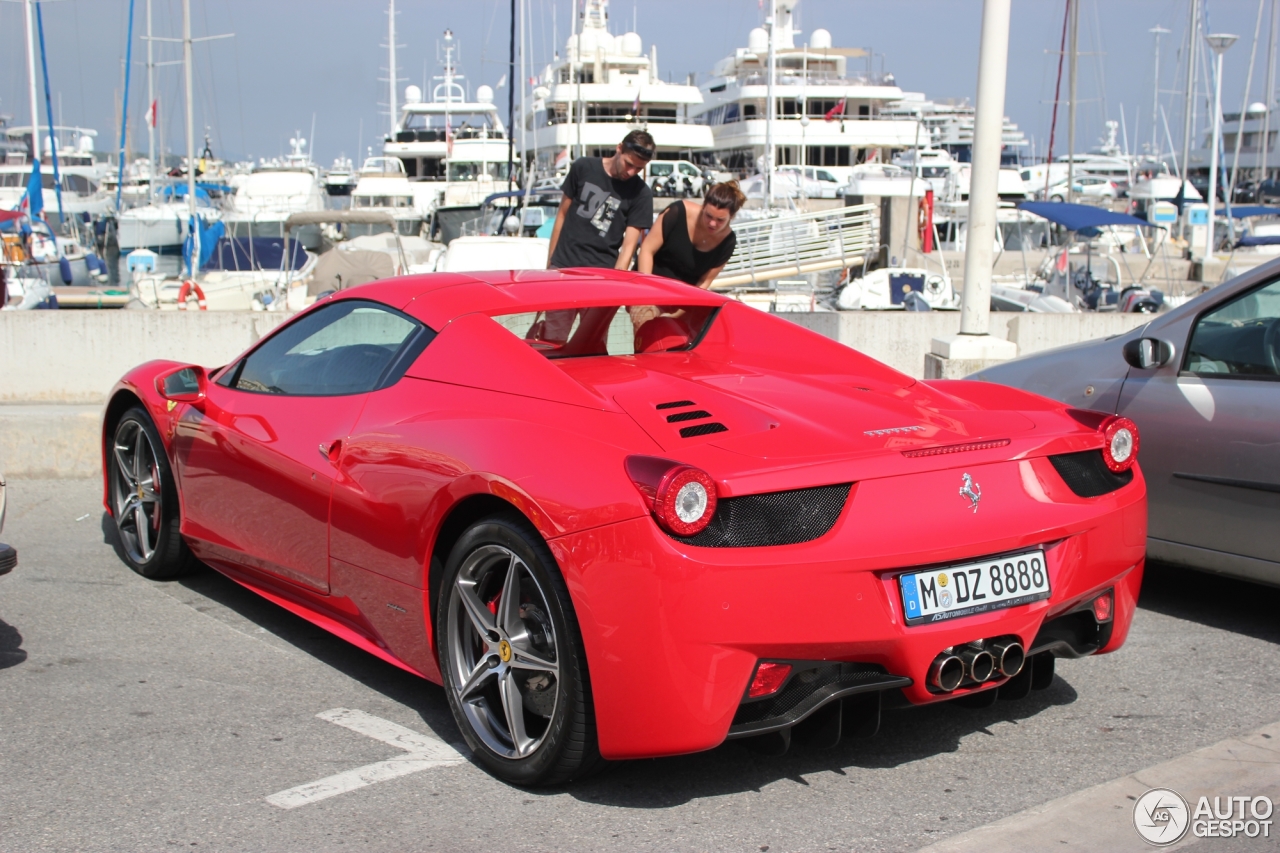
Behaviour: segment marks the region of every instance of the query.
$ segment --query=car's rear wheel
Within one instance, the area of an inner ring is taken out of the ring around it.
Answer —
[[[109,496],[123,554],[127,563],[142,576],[153,579],[171,578],[186,573],[194,567],[195,561],[179,533],[180,519],[176,488],[161,439],[146,411],[139,406],[127,411],[118,422],[107,450]]]
[[[600,764],[585,652],[567,587],[546,544],[523,518],[502,515],[484,519],[467,529],[452,550],[441,581],[437,621],[441,671],[451,710],[476,759],[496,776],[510,783],[529,786],[562,783],[588,774]]]

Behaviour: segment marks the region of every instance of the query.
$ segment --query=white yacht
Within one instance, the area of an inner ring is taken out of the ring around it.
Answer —
[[[393,217],[396,223],[397,232],[403,236],[416,235],[421,231],[424,220],[423,207],[429,207],[430,198],[418,199],[415,195],[416,186],[410,181],[404,160],[395,156],[368,157],[361,167],[356,184],[351,193],[351,210],[385,211]],[[360,223],[349,226],[362,233],[366,233]],[[360,236],[355,232],[346,236]]]
[[[443,39],[442,73],[435,77],[430,100],[424,100],[422,91],[413,84],[404,89],[405,100],[394,134],[384,145],[383,155],[400,158],[414,190],[415,203],[425,217],[438,206],[477,205],[494,192],[508,189],[509,163],[509,145],[492,87],[480,85],[471,99],[464,77],[458,73],[454,56],[456,48],[451,31],[446,30]]]
[[[608,0],[586,0],[565,46],[563,57],[542,70],[522,129],[513,130],[523,152],[541,174],[565,170],[575,156],[610,156],[623,137],[633,129],[644,129],[654,137],[658,159],[691,159],[712,149],[715,143],[712,128],[692,118],[703,108],[703,96],[695,85],[665,82],[659,76],[656,44],[646,55],[641,37],[634,31],[615,36],[608,29]]]
[[[332,197],[348,197],[357,180],[354,167],[351,159],[343,156],[335,159],[331,167],[326,171],[324,180],[326,193]]]
[[[970,163],[973,141],[975,107],[967,100],[941,102],[930,100],[921,92],[903,92],[901,100],[884,106],[881,111],[881,117],[921,123],[921,131],[918,144],[929,149],[937,149],[950,155],[956,163]],[[1001,167],[1017,167],[1021,161],[1023,151],[1029,147],[1027,137],[1006,115],[1002,121]],[[929,153],[923,150],[921,164],[926,167]]]
[[[325,210],[325,194],[318,170],[305,152],[306,140],[300,137],[290,139],[291,154],[281,160],[260,164],[248,175],[237,181],[238,186],[223,217],[229,237],[283,237],[283,223],[292,213]],[[303,234],[300,238],[306,247],[315,249],[319,242],[319,229],[312,229],[313,234]]]
[[[114,198],[102,184],[107,172],[107,164],[99,159],[93,147],[96,131],[75,127],[55,127],[62,208],[66,216],[86,214],[94,218],[108,214],[114,207]],[[0,208],[15,208],[26,189],[32,168],[27,153],[9,152],[0,168]],[[41,167],[44,209],[56,218],[59,202],[52,158],[48,151],[49,139],[45,138],[42,150]],[[10,143],[30,145],[30,131],[28,127],[6,128],[6,137]]]
[[[848,61],[867,55],[862,49],[835,48],[828,30],[814,29],[806,42],[796,43],[801,34],[794,26],[793,13],[798,0],[777,0],[774,33],[776,111],[772,134],[776,166],[825,167],[841,182],[848,182],[853,166],[869,160],[887,162],[891,151],[925,144],[915,121],[881,115],[888,105],[904,98],[892,75],[854,74]],[[700,87],[704,102],[692,110],[692,120],[709,128],[714,137],[713,150],[694,160],[743,176],[761,171],[768,139],[767,112],[769,34],[762,28],[755,28],[748,34],[748,45],[716,63],[709,80]]]

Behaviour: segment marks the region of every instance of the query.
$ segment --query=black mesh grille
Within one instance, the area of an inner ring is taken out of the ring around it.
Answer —
[[[711,417],[710,413],[704,410],[694,410],[692,411],[682,412],[666,416],[667,423],[674,423]]]
[[[689,438],[704,435],[728,431],[726,425],[716,422],[702,424],[681,428],[679,432],[682,438]]]
[[[673,537],[684,543],[704,547],[752,547],[797,544],[814,540],[828,532],[838,519],[849,494],[851,483],[720,499],[715,514],[707,528],[692,537]]]
[[[684,400],[680,401],[665,402],[657,404],[655,408],[658,410],[662,410],[695,405],[693,401]]]
[[[887,680],[884,668],[875,665],[855,663],[828,663],[794,672],[783,689],[773,696],[743,703],[736,712],[732,724],[731,732],[739,727],[752,728],[761,723],[788,722],[800,716],[827,695],[850,688]]]
[[[1050,456],[1049,459],[1063,480],[1074,493],[1082,497],[1095,497],[1112,492],[1131,482],[1134,476],[1131,470],[1116,474],[1107,467],[1100,450],[1093,450],[1074,453]]]

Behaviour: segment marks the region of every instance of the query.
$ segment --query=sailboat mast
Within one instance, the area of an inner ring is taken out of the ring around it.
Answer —
[[[150,117],[147,123],[148,129],[148,145],[149,173],[148,187],[153,190],[156,176],[155,149],[155,129],[156,113],[154,109],[155,102],[154,85],[154,71],[152,18],[152,0],[147,0],[147,74],[148,96],[148,110]]]
[[[1261,140],[1261,159],[1258,180],[1263,181],[1268,180],[1268,157],[1270,146],[1270,113],[1273,106],[1276,44],[1276,22],[1277,0],[1272,0],[1269,28],[1269,41],[1267,65],[1267,79],[1265,100],[1266,110],[1264,114],[1263,129]]]
[[[1199,6],[1198,0],[1191,0],[1187,45],[1187,71],[1184,101],[1184,128],[1180,178],[1184,183],[1179,192],[1179,197],[1185,197],[1185,184],[1189,179],[1189,161],[1192,135],[1194,90],[1196,79],[1196,61],[1198,56]]]
[[[31,117],[31,142],[33,162],[38,165],[41,161],[37,92],[36,81],[33,14],[33,0],[25,0],[24,4],[27,46],[29,98]]]
[[[516,0],[511,0],[511,13],[509,47],[508,80],[508,124],[507,128],[508,144],[508,192],[513,191],[514,183],[514,131],[516,124],[516,118],[514,114],[514,95],[516,47]],[[522,158],[527,154],[527,147],[522,143]],[[523,108],[521,118],[523,122]]]
[[[189,228],[192,238],[192,251],[190,272],[193,277],[198,267],[200,249],[199,228],[196,219],[195,171],[193,89],[193,67],[190,10],[190,0],[183,0],[183,57],[185,82],[187,185]]]
[[[775,88],[776,82],[776,42],[775,38],[777,5],[776,0],[769,0],[769,14],[765,23],[768,35],[767,73],[766,137],[764,170],[765,184],[765,208],[772,208],[774,190],[775,152],[773,135],[776,112]]]
[[[389,55],[389,103],[390,125],[390,138],[394,140],[397,126],[397,95],[396,88],[397,80],[396,57],[395,24],[395,0],[389,0],[389,10],[388,14],[389,22],[389,41],[388,45]]]
[[[1071,0],[1071,12],[1069,58],[1069,96],[1068,119],[1068,169],[1067,202],[1074,202],[1074,161],[1076,130],[1078,62],[1079,0]]]
[[[1161,35],[1172,32],[1158,25],[1147,32],[1155,34],[1155,52],[1153,78],[1153,109],[1152,132],[1152,143],[1151,152],[1152,156],[1158,156],[1159,150],[1158,134],[1159,118],[1159,100],[1160,88],[1159,84],[1160,46]],[[1135,139],[1135,150],[1138,146]]]

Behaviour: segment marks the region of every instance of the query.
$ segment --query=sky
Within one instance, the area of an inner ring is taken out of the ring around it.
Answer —
[[[200,43],[194,47],[197,136],[207,128],[215,154],[232,159],[282,156],[292,135],[314,136],[314,158],[324,166],[341,154],[357,159],[387,132],[387,5],[385,0],[191,0],[193,36],[234,33],[234,37]],[[1122,120],[1130,148],[1151,140],[1154,87],[1154,25],[1170,30],[1161,43],[1160,98],[1175,146],[1181,147],[1183,66],[1181,62],[1190,0],[1081,0],[1077,150],[1096,145],[1107,119]],[[835,45],[873,50],[875,68],[892,72],[901,88],[938,100],[974,98],[982,0],[800,0],[796,17],[800,30],[829,29]],[[96,128],[99,150],[117,149],[130,0],[62,0],[44,3],[43,16],[53,107],[58,123]],[[704,80],[715,62],[746,42],[747,32],[761,20],[760,0],[612,0],[609,19],[616,34],[637,26],[647,50],[656,43],[660,76],[683,81],[692,72]],[[506,72],[510,0],[397,0],[399,89],[437,73],[440,36],[449,27],[461,45],[460,66],[472,86],[497,84]],[[1044,154],[1050,127],[1064,0],[1013,0],[1006,111]],[[1231,113],[1242,104],[1259,6],[1258,0],[1203,0],[1210,30],[1242,36],[1224,58],[1223,109]],[[23,4],[0,0],[0,112],[29,125]],[[572,0],[522,0],[528,10],[527,43],[532,67],[540,70],[567,38]],[[136,0],[129,111],[135,152],[146,150],[146,0]],[[155,70],[164,146],[183,151],[182,66],[168,65]],[[169,38],[181,36],[181,0],[153,0],[153,34]],[[1270,0],[1266,0],[1248,101],[1264,101]],[[181,59],[181,45],[153,41],[157,63]],[[1065,108],[1059,118],[1055,154],[1065,151]],[[1170,149],[1162,122],[1157,123],[1163,149]]]

